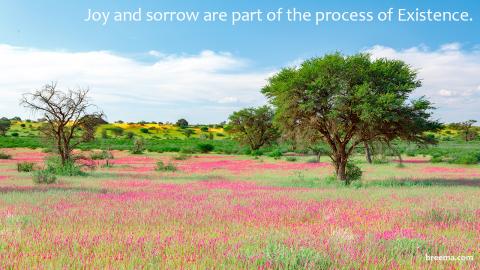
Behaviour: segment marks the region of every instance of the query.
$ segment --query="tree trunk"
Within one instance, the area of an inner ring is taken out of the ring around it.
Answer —
[[[369,164],[372,164],[372,161],[370,148],[369,144],[366,142],[364,143],[365,149],[365,155],[366,159]]]
[[[346,159],[341,159],[339,165],[338,163],[338,167],[337,178],[342,181],[345,181],[346,186],[347,185],[349,184],[346,173]]]

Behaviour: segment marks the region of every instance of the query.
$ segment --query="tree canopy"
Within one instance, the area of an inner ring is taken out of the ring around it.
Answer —
[[[241,143],[249,146],[252,150],[256,150],[264,145],[272,142],[278,138],[278,132],[273,123],[274,112],[268,105],[256,108],[247,108],[233,113],[229,118],[229,132],[233,134],[235,139]]]
[[[276,109],[275,121],[283,133],[294,132],[303,136],[297,136],[312,142],[321,140],[327,143],[331,149],[330,156],[335,166],[337,176],[348,184],[346,169],[347,162],[355,147],[364,142],[377,141],[389,141],[399,139],[420,143],[427,143],[429,139],[423,135],[424,131],[439,128],[439,123],[430,119],[432,107],[431,103],[423,97],[415,99],[409,97],[415,89],[421,86],[421,82],[417,77],[417,72],[402,61],[382,59],[372,60],[368,54],[358,54],[350,56],[335,53],[305,61],[298,67],[285,68],[269,79],[268,83],[262,90]]]

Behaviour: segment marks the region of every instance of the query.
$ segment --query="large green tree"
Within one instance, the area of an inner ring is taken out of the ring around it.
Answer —
[[[228,128],[229,132],[233,134],[235,139],[241,143],[249,146],[252,150],[256,150],[266,144],[268,144],[274,141],[278,138],[278,132],[273,123],[274,112],[270,107],[266,106],[255,108],[247,108],[233,113],[229,118]]]
[[[296,132],[302,134],[301,139],[308,139],[312,142],[320,140],[328,144],[331,149],[330,155],[338,178],[349,184],[346,171],[347,163],[357,145],[374,141],[383,141],[388,142],[399,139],[421,143],[427,142],[427,138],[423,135],[424,131],[438,128],[439,124],[435,121],[430,120],[431,103],[424,98],[412,99],[409,95],[422,84],[415,71],[402,61],[382,59],[372,60],[368,54],[358,54],[350,56],[335,53],[305,61],[298,67],[285,68],[271,78],[262,91],[276,108],[275,120],[282,132]]]
[[[12,123],[11,122],[8,118],[3,117],[1,118],[0,119],[0,135],[5,136],[6,132],[8,131],[11,126]]]

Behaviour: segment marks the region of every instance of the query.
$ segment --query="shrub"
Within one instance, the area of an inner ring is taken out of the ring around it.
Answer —
[[[49,171],[51,173],[55,175],[68,176],[83,176],[87,174],[81,170],[80,166],[79,166],[72,160],[68,160],[62,165],[60,158],[56,156],[51,156],[53,157],[48,158],[46,162],[46,167],[45,171]]]
[[[20,126],[23,128],[27,127],[26,126],[26,124],[22,123]]]
[[[190,156],[182,153],[178,155],[173,157],[174,160],[185,160],[189,158],[190,158]]]
[[[20,162],[22,163],[17,163],[17,171],[20,172],[32,172],[34,169],[35,164],[31,162]]]
[[[214,150],[214,146],[211,144],[205,143],[201,143],[197,145],[197,146],[201,153],[206,153],[210,152]]]
[[[131,150],[131,153],[134,154],[142,154],[145,150],[144,140],[142,138],[138,138],[134,140],[133,146]]]
[[[127,132],[126,133],[126,138],[129,139],[133,139],[134,135],[135,134],[131,131]]]
[[[183,147],[180,149],[180,153],[188,154],[192,154],[196,152],[196,150],[194,148],[190,147]]]
[[[210,129],[206,126],[204,126],[199,129],[203,132],[208,132],[209,130]]]
[[[93,160],[97,160],[112,159],[114,158],[112,153],[111,152],[106,150],[102,150],[101,152],[95,152],[90,155],[90,158]]]
[[[268,154],[268,156],[273,158],[275,159],[279,159],[283,155],[282,151],[278,150],[280,149],[276,149],[274,150]]]
[[[149,133],[149,129],[145,128],[141,128],[140,131],[141,132],[145,134]]]
[[[51,171],[47,170],[38,170],[40,171],[35,171],[33,175],[33,179],[34,183],[39,184],[50,184],[55,183],[57,179],[55,175]]]
[[[156,164],[156,171],[160,171],[175,172],[177,170],[176,166],[172,163],[168,163],[166,166],[163,161],[158,161]]]
[[[296,159],[298,158],[294,157],[289,156],[288,158],[287,156],[285,160],[289,162],[295,162],[298,160]]]
[[[19,133],[15,132],[11,133],[11,136],[14,137],[18,137],[19,135]]]
[[[221,133],[216,133],[216,136],[219,137],[225,137],[225,134]]]
[[[252,156],[258,156],[256,157],[261,156],[264,154],[262,150],[258,149],[256,150],[251,150],[250,153]]]
[[[432,155],[432,156],[430,160],[431,163],[438,163],[443,162],[443,155],[439,153],[435,153],[433,154]]]
[[[7,154],[8,153],[2,152],[0,150],[0,159],[11,159],[11,155]]]
[[[104,139],[108,139],[107,129],[106,131],[106,129],[102,129],[101,134],[101,138]]]
[[[362,169],[353,163],[349,162],[346,167],[346,176],[349,182],[354,182],[352,181],[360,180],[362,176]]]
[[[480,161],[480,153],[475,153],[469,152],[467,153],[459,153],[454,156],[450,162],[450,163],[459,164],[466,164],[464,165],[473,164],[478,164]]]

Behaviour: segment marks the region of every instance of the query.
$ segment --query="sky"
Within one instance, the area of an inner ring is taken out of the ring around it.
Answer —
[[[417,70],[424,85],[414,93],[414,97],[426,95],[436,106],[434,117],[446,122],[480,119],[480,3],[476,1],[214,1],[161,1],[12,1],[0,0],[0,116],[31,118],[39,118],[18,105],[21,94],[36,89],[49,82],[57,81],[60,89],[89,88],[92,102],[102,108],[110,121],[174,121],[184,117],[192,123],[216,123],[226,120],[231,112],[246,107],[263,105],[267,102],[260,92],[268,78],[283,67],[297,65],[303,60],[337,51],[347,54],[367,52],[375,58],[384,57],[403,60]],[[341,22],[288,22],[284,16],[281,22],[239,22],[233,27],[231,22],[146,22],[146,12],[185,11],[224,11],[230,14],[236,11],[276,11],[280,8],[314,12],[379,12],[393,9],[448,11],[469,11],[469,20],[465,22]],[[140,22],[114,22],[112,18],[115,11],[137,11],[140,7],[144,19]],[[111,13],[108,23],[85,21],[90,10]]]

